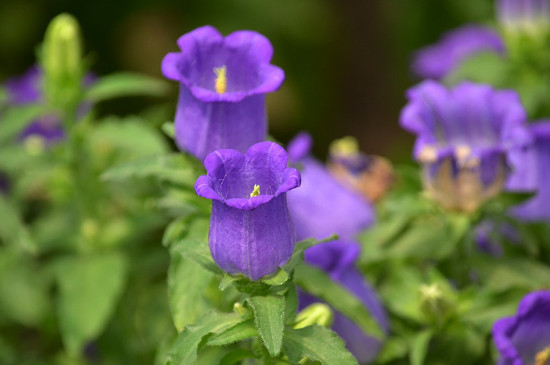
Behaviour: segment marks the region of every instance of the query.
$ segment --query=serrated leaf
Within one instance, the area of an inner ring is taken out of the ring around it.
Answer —
[[[79,356],[85,344],[99,335],[114,311],[117,301],[123,290],[127,268],[127,264],[124,257],[117,253],[104,254],[98,255],[68,257],[57,262],[55,269],[56,278],[59,287],[58,310],[62,338],[68,353],[72,356]]]
[[[254,337],[258,336],[258,332],[253,319],[251,319],[240,323],[224,331],[209,338],[207,344],[213,346],[221,346],[230,344],[235,342]]]
[[[178,336],[168,353],[164,363],[166,365],[188,365],[193,364],[197,357],[197,351],[201,342],[205,336],[211,333],[219,333],[243,321],[237,314],[233,313],[228,314],[212,311],[203,316],[193,325],[187,326]]]
[[[168,92],[169,86],[164,80],[144,75],[132,73],[116,73],[107,76],[103,76],[87,89],[84,95],[85,99],[95,103],[106,100],[120,97],[135,96],[163,96]]]
[[[8,245],[13,245],[33,254],[38,251],[35,243],[14,207],[7,201],[5,196],[0,191],[0,241],[2,241]]]
[[[377,323],[365,307],[363,303],[352,294],[330,279],[323,271],[305,264],[297,266],[294,273],[295,283],[311,294],[325,301],[338,311],[360,326],[365,333],[380,340],[385,337]]]
[[[254,312],[254,318],[256,326],[266,348],[271,356],[274,357],[278,356],[281,350],[283,336],[284,324],[285,301],[283,297],[275,296],[258,296],[247,299]]]
[[[30,123],[41,116],[46,115],[47,110],[43,105],[29,104],[31,105],[13,106],[2,112],[0,134],[0,145],[3,145],[17,137],[18,134]]]
[[[289,327],[285,328],[283,348],[285,353],[292,363],[297,363],[304,358],[315,360],[327,365],[342,364],[350,365],[357,364],[357,361],[350,352],[346,349],[343,341],[335,333],[328,329],[317,325],[315,325],[296,330]]]

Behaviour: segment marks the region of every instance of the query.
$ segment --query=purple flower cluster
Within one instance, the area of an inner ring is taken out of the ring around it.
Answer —
[[[356,235],[374,222],[374,212],[372,206],[359,192],[353,191],[340,184],[319,161],[315,160],[309,153],[312,141],[308,134],[299,134],[288,146],[290,160],[299,168],[302,175],[302,186],[288,194],[288,201],[290,212],[296,226],[298,240],[313,237],[321,239],[326,238],[332,234],[338,234],[339,239],[309,248],[305,253],[307,262],[326,271],[334,281],[338,282],[358,298],[370,312],[385,332],[389,329],[388,321],[384,310],[375,292],[362,276],[355,266],[355,263],[360,251],[360,246],[354,240]],[[346,343],[347,347],[361,363],[371,362],[381,349],[381,342],[364,334],[358,326],[336,310],[332,328]],[[300,297],[301,308],[319,300],[309,295],[301,292]]]

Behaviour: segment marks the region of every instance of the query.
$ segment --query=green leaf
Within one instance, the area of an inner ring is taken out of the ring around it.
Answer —
[[[6,199],[6,197],[0,192],[0,240],[7,244],[16,246],[30,253],[37,253],[38,250],[36,245],[22,221],[18,213]]]
[[[288,322],[292,322],[294,317],[296,316],[296,312],[298,308],[298,294],[295,286],[292,282],[288,288],[285,294],[286,307],[285,314],[285,320]]]
[[[345,347],[344,342],[335,333],[328,329],[317,325],[315,325],[296,330],[289,327],[285,328],[283,348],[285,353],[292,363],[297,363],[304,358],[315,360],[327,365],[343,364],[350,365],[357,364],[357,360],[353,356]]]
[[[498,292],[502,292],[512,288],[518,288],[532,291],[547,287],[550,279],[550,267],[532,260],[517,258],[494,258],[484,257],[475,260],[475,266],[481,277],[482,282],[485,282],[489,288]]]
[[[135,96],[162,96],[168,93],[169,87],[165,81],[149,76],[131,73],[117,73],[102,77],[87,89],[84,95],[85,99],[95,103],[106,100],[120,97]]]
[[[333,281],[322,271],[316,268],[304,264],[296,267],[294,275],[295,283],[300,286],[309,293],[325,301],[338,311],[360,326],[365,333],[375,338],[382,339],[385,337],[377,323],[366,309],[364,304],[351,293]]]
[[[223,271],[216,265],[212,258],[209,250],[205,249],[198,249],[196,250],[192,250],[186,251],[182,253],[183,256],[192,260],[203,268],[207,270],[216,275],[223,275]]]
[[[165,361],[165,365],[189,365],[193,364],[197,357],[197,352],[200,344],[204,337],[211,333],[220,333],[242,321],[241,317],[234,313],[225,314],[216,311],[212,311],[203,316],[193,325],[187,326],[178,336],[168,353]]]
[[[426,357],[430,340],[433,334],[432,330],[428,329],[423,331],[418,334],[413,338],[411,346],[410,359],[410,365],[423,365]]]
[[[19,323],[30,327],[39,325],[40,323],[51,308],[49,296],[51,277],[44,272],[29,255],[10,249],[12,247],[0,246],[3,248],[0,252],[0,313],[5,316]]]
[[[208,310],[211,306],[204,296],[204,292],[213,276],[210,272],[204,269],[198,264],[177,254],[172,256],[171,262],[168,274],[168,289],[170,306],[173,319],[176,328],[180,333],[186,325],[193,323]]]
[[[221,346],[230,344],[239,341],[257,336],[258,332],[254,323],[254,319],[251,319],[246,321],[239,323],[232,327],[231,327],[224,331],[209,338],[207,344],[211,346]]]
[[[161,128],[162,130],[165,134],[166,135],[172,139],[176,138],[175,137],[175,129],[174,122],[166,122],[162,124]]]
[[[247,299],[247,301],[253,309],[255,322],[256,326],[266,348],[272,357],[276,357],[280,353],[282,344],[284,325],[285,299],[283,297],[275,296],[258,296]]]
[[[225,273],[223,277],[221,281],[220,280],[219,289],[222,291],[226,289],[231,285],[242,278]]]
[[[243,349],[236,349],[226,354],[220,361],[219,365],[231,365],[239,363],[243,360],[250,359],[255,357],[253,353],[247,350]]]
[[[23,129],[27,125],[34,120],[47,114],[47,110],[44,106],[32,104],[33,105],[14,106],[9,108],[2,112],[0,134],[0,145],[2,145],[13,140]]]
[[[62,338],[68,353],[72,356],[78,356],[86,343],[95,338],[101,333],[113,312],[124,287],[127,268],[127,263],[124,257],[117,253],[105,253],[100,255],[80,256],[68,257],[60,260],[55,267],[56,278],[59,287],[58,310]]]
[[[181,185],[194,186],[195,181],[201,172],[190,162],[190,158],[183,154],[169,154],[171,155],[149,156],[136,159],[135,160],[119,164],[107,170],[102,176],[102,180],[125,180],[133,178],[143,178],[152,177],[171,182]]]

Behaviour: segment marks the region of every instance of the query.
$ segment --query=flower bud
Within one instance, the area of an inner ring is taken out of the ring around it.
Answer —
[[[295,330],[316,324],[327,328],[331,326],[333,321],[333,313],[329,306],[323,303],[313,303],[302,310],[298,314],[296,318],[296,323],[294,326]]]
[[[428,319],[428,320],[437,324],[441,324],[448,316],[451,313],[453,305],[448,294],[443,290],[441,286],[436,283],[429,285],[421,285],[420,290],[421,310]]]
[[[55,103],[65,103],[70,95],[75,95],[74,91],[80,87],[83,68],[81,63],[82,51],[80,36],[80,28],[76,19],[71,15],[63,13],[57,16],[50,23],[46,31],[42,52],[42,64],[45,74],[45,90],[48,97]]]

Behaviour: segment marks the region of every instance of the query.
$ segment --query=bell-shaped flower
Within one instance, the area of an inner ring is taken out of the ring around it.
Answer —
[[[533,143],[524,153],[521,159],[521,163],[508,182],[508,189],[516,191],[535,191],[536,195],[521,205],[512,210],[512,214],[523,220],[532,221],[542,220],[550,222],[550,121],[543,121],[529,127],[534,139]]]
[[[198,178],[195,185],[195,190],[198,195],[212,200],[212,207],[209,234],[209,245],[212,256],[217,265],[225,271],[231,274],[241,273],[254,280],[273,273],[291,257],[295,242],[295,230],[287,207],[286,192],[300,186],[300,174],[296,169],[287,167],[287,153],[282,147],[272,142],[262,142],[251,146],[245,154],[235,150],[224,149],[209,153],[204,162],[207,174]]]
[[[548,30],[550,26],[550,5],[548,0],[496,0],[496,10],[498,19],[501,24],[508,33],[517,33],[536,34],[540,32],[544,32]]]
[[[229,148],[244,152],[253,144],[265,140],[267,132],[267,118],[265,104],[265,93],[276,91],[284,80],[284,73],[280,68],[269,63],[274,52],[268,39],[259,33],[251,31],[237,31],[224,37],[212,26],[203,26],[179,38],[178,42],[181,52],[167,54],[162,62],[162,71],[165,77],[181,82],[180,92],[175,120],[175,136],[178,147],[202,160],[209,153],[219,149]]]
[[[388,160],[382,157],[373,155],[367,155],[361,152],[357,141],[354,137],[348,136],[332,142],[329,149],[329,157],[327,165],[328,169],[335,178],[346,187],[361,194],[370,202],[375,202],[379,200],[393,184],[394,176],[392,165]]]
[[[502,40],[497,33],[490,28],[477,25],[465,25],[444,34],[437,43],[423,48],[416,52],[412,64],[412,70],[418,77],[433,79],[442,79],[450,73],[464,61],[470,57],[478,53],[487,51],[501,54],[504,53],[505,48]]]
[[[288,194],[288,204],[296,229],[297,236],[299,240],[312,237],[320,239],[326,238],[337,233],[341,238],[352,239],[363,230],[373,223],[375,214],[371,205],[363,196],[339,183],[322,164],[309,154],[312,142],[311,137],[306,134],[299,134],[288,146],[290,160],[300,170],[302,177],[302,187]]]
[[[515,316],[503,318],[494,323],[492,331],[493,340],[500,354],[499,365],[541,365],[548,364],[550,357],[550,291],[538,291],[526,295],[519,304],[518,310]]]
[[[428,195],[447,209],[471,212],[478,208],[480,204],[497,195],[505,185],[510,169],[516,168],[520,151],[532,141],[526,125],[526,114],[517,92],[510,90],[494,90],[490,86],[464,82],[450,90],[438,82],[427,80],[407,91],[408,103],[402,111],[400,119],[401,126],[417,135],[413,156],[424,165],[424,184]]]
[[[359,244],[348,241],[338,240],[317,245],[310,248],[305,253],[306,261],[313,265],[326,271],[334,281],[340,284],[359,300],[360,300],[381,328],[383,332],[388,333],[389,329],[389,322],[385,311],[375,291],[363,277],[354,265],[360,252]],[[371,362],[377,355],[382,346],[382,342],[365,334],[359,326],[338,311],[334,311],[334,317],[332,328],[345,342],[348,349],[357,359],[361,363]],[[300,291],[299,306],[303,308],[319,300],[306,293]]]

